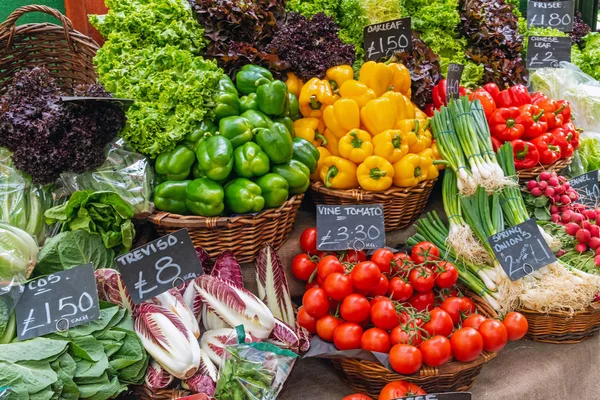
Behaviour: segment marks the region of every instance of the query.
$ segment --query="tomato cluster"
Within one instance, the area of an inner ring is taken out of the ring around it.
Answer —
[[[321,253],[316,250],[316,231],[311,227],[301,235],[301,247],[306,253],[299,254],[293,259],[292,272],[296,278],[307,281],[306,289],[298,315],[298,323],[310,332],[335,345],[340,350],[360,349],[389,354],[391,367],[400,374],[412,374],[418,371],[424,363],[431,366],[439,366],[452,359],[465,362],[474,360],[484,351],[497,351],[504,347],[508,340],[518,340],[527,332],[527,321],[521,314],[512,313],[502,322],[486,318],[476,312],[476,306],[470,298],[462,296],[455,287],[459,274],[455,265],[441,259],[439,249],[431,242],[421,242],[414,246],[410,254],[404,252],[396,253],[384,248],[376,250],[368,261],[365,252],[352,250],[341,254]]]
[[[420,395],[427,394],[420,386],[411,383],[399,380],[387,384],[381,391],[378,397],[379,400],[394,400],[403,397]],[[356,393],[345,397],[341,400],[373,400],[372,398],[364,394]]]

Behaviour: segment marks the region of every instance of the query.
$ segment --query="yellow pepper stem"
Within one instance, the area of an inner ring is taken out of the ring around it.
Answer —
[[[332,184],[330,181],[332,179],[336,177],[338,173],[339,172],[337,167],[335,166],[330,166],[325,179],[325,186],[329,188],[333,185]]]
[[[402,140],[400,136],[401,135],[395,134],[391,142],[395,149],[399,149],[401,146]]]
[[[310,100],[310,108],[314,110],[318,110],[322,107],[322,103],[321,102],[317,100],[317,96],[315,95],[311,95]]]
[[[420,167],[416,167],[414,171],[414,177],[417,178],[421,176],[422,174],[421,168]]]
[[[433,165],[448,165],[449,163],[448,161],[444,160],[432,160]]]
[[[315,139],[318,139],[322,141],[322,144],[323,146],[327,146],[328,145],[328,141],[325,137],[317,131],[315,131]]]
[[[429,128],[431,123],[431,119],[428,119],[428,120],[424,128],[423,127],[423,131],[425,131]]]
[[[373,179],[377,180],[381,178],[381,177],[385,177],[387,173],[386,172],[381,170],[377,167],[376,167],[370,170],[370,177]]]
[[[415,122],[415,127],[413,131],[418,137],[419,134],[419,130],[420,124],[418,119],[416,119]]]
[[[359,138],[355,132],[351,132],[350,135],[353,136],[352,145],[355,148],[362,148],[363,141]]]

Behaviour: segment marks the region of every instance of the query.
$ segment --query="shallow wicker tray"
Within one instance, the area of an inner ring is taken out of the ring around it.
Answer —
[[[545,171],[554,172],[558,172],[569,166],[573,160],[573,156],[565,159],[559,160],[552,164],[548,165],[540,165],[533,168],[520,170],[517,173],[519,180],[524,181],[535,179],[539,176],[539,174]]]
[[[173,400],[188,396],[192,394],[191,392],[186,390],[180,389],[163,389],[154,391],[147,387],[143,385],[137,385],[133,387],[133,392],[136,398],[140,400]]]
[[[361,189],[340,190],[327,188],[322,182],[311,181],[311,187],[313,200],[317,204],[347,205],[352,204],[383,204],[384,210],[385,230],[389,231],[403,228],[408,226],[416,220],[424,210],[436,180],[427,180],[414,187],[408,188],[393,187],[385,191],[379,192],[366,191]]]
[[[269,243],[277,250],[287,239],[293,228],[302,199],[304,195],[300,194],[290,198],[281,207],[265,210],[257,214],[237,215],[226,217],[213,217],[187,216],[162,212],[154,213],[148,217],[148,221],[155,225],[158,232],[163,235],[174,232],[183,228],[187,228],[194,245],[202,247],[212,259],[225,250],[233,251],[239,263],[248,263],[253,262],[264,244]]]
[[[429,393],[436,393],[460,391],[465,391],[472,387],[484,364],[496,357],[497,353],[489,353],[485,352],[477,359],[468,363],[452,361],[439,367],[423,366],[415,375],[402,375],[389,370],[381,364],[375,362],[353,359],[332,359],[333,366],[344,374],[344,382],[350,387],[358,392],[377,398],[381,390],[386,384],[398,380],[404,380],[419,386]],[[496,312],[480,297],[472,293],[467,293],[476,305],[479,313],[489,318],[497,317]]]
[[[577,312],[572,315],[565,311],[561,311],[544,314],[530,310],[524,309],[519,310],[527,319],[529,325],[529,329],[525,338],[531,340],[539,342],[559,344],[568,344],[579,343],[597,334],[600,330],[600,310],[590,306],[585,311]]]

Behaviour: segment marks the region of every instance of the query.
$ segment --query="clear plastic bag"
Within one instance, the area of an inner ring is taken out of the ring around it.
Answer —
[[[261,342],[251,343],[245,343],[245,335],[243,326],[238,326],[235,330],[237,337],[237,344],[225,347],[222,365],[220,369],[215,396],[216,400],[236,400],[240,399],[255,400],[275,400],[282,388],[290,373],[297,358],[297,354],[268,343]]]
[[[130,150],[121,138],[113,143],[108,151],[106,161],[96,170],[82,174],[66,173],[61,174],[61,181],[62,187],[68,196],[78,190],[112,191],[117,193],[133,207],[136,218],[142,219],[154,211],[151,199],[153,188],[153,170],[148,160],[143,156]]]

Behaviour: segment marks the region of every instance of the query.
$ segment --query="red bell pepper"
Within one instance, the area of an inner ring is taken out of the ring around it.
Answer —
[[[561,150],[558,141],[555,136],[550,133],[546,133],[530,141],[535,145],[540,154],[540,160],[541,164],[546,165],[552,164],[561,158]]]
[[[550,130],[563,125],[564,119],[562,112],[566,107],[565,103],[561,105],[556,101],[549,98],[540,98],[540,100],[536,100],[533,104],[537,105],[543,110],[544,110],[548,126]]]
[[[481,87],[474,92],[469,95],[470,101],[477,100],[481,102],[483,109],[487,119],[489,119],[493,113],[496,109],[496,105],[494,100],[491,94]]]
[[[571,106],[569,101],[567,100],[559,100],[557,103],[559,104],[559,108],[563,108],[562,109],[561,113],[563,117],[563,123],[567,123],[571,121]]]
[[[433,103],[429,103],[425,108],[423,111],[427,116],[432,117],[434,116],[434,109],[435,111],[434,105]]]
[[[522,114],[519,121],[524,127],[524,132],[523,139],[532,139],[541,135],[548,131],[548,125],[546,119],[544,110],[541,110],[538,106],[531,104],[520,106],[519,108]]]
[[[485,90],[491,95],[495,102],[497,101],[497,98],[500,92],[500,90],[496,83],[488,83],[483,86],[484,91]]]
[[[555,136],[559,136],[564,138],[573,148],[575,150],[579,148],[579,132],[571,122],[564,124],[560,127],[554,129],[550,132]]]
[[[561,159],[565,159],[572,156],[574,152],[574,149],[572,145],[567,141],[565,137],[560,135],[553,135],[555,138],[557,143],[560,148],[561,152]]]
[[[493,148],[493,151],[497,153],[499,149],[502,145],[502,142],[494,137],[491,137],[492,144]]]
[[[447,90],[447,84],[446,79],[442,79],[438,84],[434,86],[432,93],[432,98],[435,109],[439,110],[443,106],[447,106],[447,96],[446,98]],[[465,88],[459,85],[459,96],[465,96],[466,94]]]
[[[538,165],[540,161],[540,154],[538,150],[534,144],[530,142],[518,139],[510,142],[513,148],[515,167],[518,170],[532,168]]]
[[[516,107],[509,107],[507,108],[498,108],[492,115],[489,121],[490,131],[492,135],[501,141],[510,141],[522,137],[524,132],[524,126],[519,123],[521,116],[521,111]]]
[[[509,88],[499,93],[496,103],[497,107],[509,107],[513,106],[518,107],[527,104],[531,104],[531,97],[526,86],[520,84]]]
[[[531,95],[532,103],[532,104],[536,104],[541,101],[544,100],[548,99],[548,98],[544,93],[540,92],[535,92]]]

